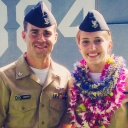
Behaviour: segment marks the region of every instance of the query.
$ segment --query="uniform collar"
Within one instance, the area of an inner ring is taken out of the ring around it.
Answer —
[[[58,69],[58,64],[53,61],[52,60],[51,58],[50,63],[50,68],[47,76],[45,82],[43,86],[43,90],[44,89],[51,83],[52,83],[55,79],[57,83],[58,81],[58,84],[60,84],[61,78],[61,76],[59,72],[60,72],[59,67]]]
[[[16,63],[16,79],[20,79],[26,77],[26,76],[30,76],[30,78],[31,78],[38,83],[41,84],[40,81],[35,74],[31,69],[28,64],[25,58],[24,53],[23,56],[22,54]],[[52,60],[51,58],[50,62],[50,66],[48,74],[48,78],[47,76],[45,84],[47,85],[52,81],[55,79],[59,79],[61,75],[60,71],[58,67],[58,64],[53,61]]]
[[[21,55],[16,64],[16,79],[20,79],[24,77],[29,76],[32,72],[32,71],[27,63],[25,59],[24,55],[25,54]]]

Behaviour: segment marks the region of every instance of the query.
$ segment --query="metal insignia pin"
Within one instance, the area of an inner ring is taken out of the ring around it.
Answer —
[[[44,18],[45,22],[45,24],[49,24],[49,19],[48,18]]]
[[[20,72],[18,74],[19,78],[20,77],[24,74]]]
[[[95,28],[99,27],[98,26],[98,25],[97,21],[93,21],[92,19],[92,25],[93,23],[92,27]]]

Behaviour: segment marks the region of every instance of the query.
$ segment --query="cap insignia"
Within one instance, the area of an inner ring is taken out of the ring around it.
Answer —
[[[44,18],[45,22],[45,24],[49,24],[50,23],[48,18]]]
[[[92,21],[94,20],[91,21],[93,25],[92,26],[93,28],[97,28],[98,26],[97,21]]]

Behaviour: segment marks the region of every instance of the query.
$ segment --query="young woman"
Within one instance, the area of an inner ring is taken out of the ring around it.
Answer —
[[[127,93],[128,87],[126,66],[123,57],[119,57],[111,54],[112,42],[111,34],[109,28],[106,23],[104,18],[99,12],[95,10],[90,10],[87,15],[81,24],[80,24],[78,33],[77,33],[76,37],[78,48],[80,52],[83,57],[83,59],[78,62],[74,63],[74,70],[71,77],[73,77],[70,92],[71,98],[69,110],[70,115],[72,122],[76,128],[127,128],[128,126],[127,121],[128,123],[128,102]]]

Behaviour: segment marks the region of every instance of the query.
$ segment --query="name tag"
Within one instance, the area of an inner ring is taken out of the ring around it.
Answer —
[[[31,95],[27,94],[23,94],[25,95],[19,95],[15,96],[15,100],[21,100],[30,99],[31,97]]]

